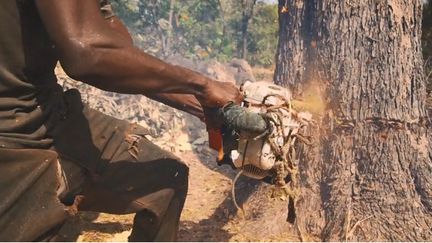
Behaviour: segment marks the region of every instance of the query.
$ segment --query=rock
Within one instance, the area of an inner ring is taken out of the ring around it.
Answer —
[[[236,83],[235,74],[235,69],[231,68],[228,66],[220,63],[216,61],[211,61],[207,63],[205,73],[206,74],[211,77],[218,81],[225,82],[229,82],[234,84]]]
[[[178,55],[174,55],[167,58],[166,61],[172,64],[182,66],[201,73],[213,79],[223,82],[230,82],[235,84],[240,85],[246,81],[256,82],[256,80],[253,73],[252,68],[246,60],[242,59],[234,59],[228,63],[222,63],[215,60],[205,61],[196,61],[189,59],[183,57]]]
[[[205,137],[201,137],[197,139],[191,144],[196,145],[203,145],[209,140]]]
[[[178,150],[181,152],[192,151],[192,145],[188,143],[182,143],[184,144],[179,144],[178,146]]]
[[[189,142],[189,138],[187,134],[181,134],[175,139],[174,143],[176,147],[177,147],[180,152],[191,151],[192,149],[192,147],[190,143]]]
[[[238,86],[247,81],[253,82],[257,82],[254,76],[252,68],[246,60],[234,58],[229,64],[229,66],[235,69],[235,73],[236,83]]]
[[[188,68],[195,71],[200,71],[199,68],[199,64],[192,60],[179,55],[173,55],[168,57],[164,60],[172,64]]]

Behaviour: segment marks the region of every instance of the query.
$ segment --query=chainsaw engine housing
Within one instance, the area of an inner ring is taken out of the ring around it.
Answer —
[[[290,109],[280,109],[276,108],[288,105],[292,98],[291,92],[287,89],[268,82],[247,82],[241,87],[245,97],[244,105],[248,111],[265,115],[273,115],[277,114],[277,118],[278,122],[269,122],[273,144],[273,148],[269,141],[269,134],[264,134],[255,138],[249,138],[240,136],[238,149],[231,152],[231,157],[236,168],[241,169],[246,176],[257,179],[261,179],[273,175],[275,164],[279,159],[274,152],[274,146],[277,146],[280,150],[287,147],[288,138],[298,132],[302,124],[299,120],[299,114],[291,112]],[[300,114],[300,117],[308,118],[307,114]],[[275,112],[269,113],[269,109]]]

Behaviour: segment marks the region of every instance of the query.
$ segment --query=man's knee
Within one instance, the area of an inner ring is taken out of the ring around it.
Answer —
[[[176,178],[175,183],[175,188],[177,193],[180,193],[186,195],[188,187],[189,173],[189,168],[185,163],[180,160],[174,160],[175,165],[175,169],[174,176]]]

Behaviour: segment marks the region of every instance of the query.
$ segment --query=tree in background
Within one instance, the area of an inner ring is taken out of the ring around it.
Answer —
[[[328,241],[423,241],[432,239],[432,187],[431,138],[425,103],[426,94],[421,47],[422,0],[394,0],[390,1],[360,0],[343,1],[335,0],[279,0],[280,20],[280,37],[277,58],[276,83],[295,88],[297,94],[307,95],[308,89],[323,86],[315,94],[322,90],[325,107],[318,127],[313,133],[316,139],[315,146],[305,151],[300,162],[300,176],[301,192],[296,201],[297,225],[305,240],[317,238]]]
[[[113,2],[116,11],[134,33],[135,43],[148,52],[160,57],[164,57],[177,54],[194,59],[208,59],[215,58],[221,61],[228,61],[235,57],[246,57],[251,64],[268,65],[273,64],[277,41],[277,8],[275,4],[271,5],[261,1],[251,0],[234,1],[230,0],[210,0],[206,1],[194,0],[177,1],[173,0],[153,0],[143,1],[133,0],[123,1],[117,0]]]
[[[227,0],[225,3],[224,11],[229,28],[228,33],[232,42],[236,43],[237,51],[237,56],[235,57],[243,58],[242,54],[246,53],[246,58],[250,63],[258,65],[269,66],[274,63],[277,44],[278,28],[277,22],[278,18],[277,11],[277,6],[274,4],[268,4],[261,1],[245,3],[238,1]],[[240,11],[238,10],[243,8],[249,4],[249,9]],[[249,12],[253,9],[253,14]],[[248,23],[247,27],[244,23]],[[246,52],[242,50],[246,48]]]
[[[228,39],[226,35],[224,35],[224,26],[219,1],[216,0],[202,1],[193,0],[195,1],[183,2],[178,14],[180,21],[176,32],[177,38],[177,45],[174,51],[190,58],[205,59],[209,58],[228,59],[227,56],[232,56],[232,50]]]
[[[240,30],[241,32],[241,36],[240,47],[238,48],[240,52],[239,56],[244,59],[247,59],[248,49],[248,43],[249,37],[248,39],[249,29],[249,24],[254,14],[254,9],[256,2],[256,0],[241,0],[241,14],[242,12],[241,19],[241,26]]]
[[[251,63],[260,65],[265,66],[270,66],[274,63],[275,59],[275,54],[277,49],[278,31],[278,27],[277,23],[278,17],[278,10],[276,5],[266,4],[262,2],[258,2],[255,8],[255,13],[248,29],[249,31],[248,50],[249,56],[248,54],[247,60]]]
[[[170,16],[175,10],[175,1],[159,0],[149,0],[145,1],[133,0],[124,1],[116,0],[112,2],[115,11],[133,33],[135,43],[148,52],[157,56],[163,56],[168,54],[167,45],[170,41],[168,37],[172,38],[173,21],[168,21],[171,19]]]

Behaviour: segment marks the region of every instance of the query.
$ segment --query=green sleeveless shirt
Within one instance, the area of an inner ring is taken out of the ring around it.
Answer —
[[[56,120],[62,116],[63,107],[62,90],[58,84],[54,73],[54,69],[58,59],[56,55],[55,47],[45,29],[35,5],[35,0],[0,0],[0,148],[47,148],[51,146],[52,141],[47,134],[50,129],[55,125]],[[107,17],[113,16],[111,9],[107,0],[101,0],[101,11]]]

